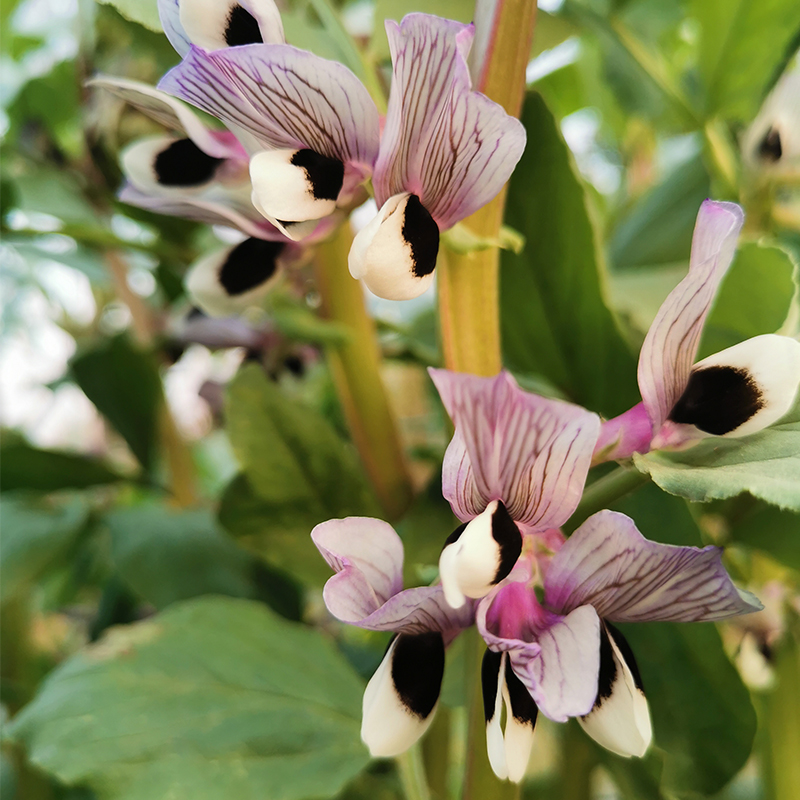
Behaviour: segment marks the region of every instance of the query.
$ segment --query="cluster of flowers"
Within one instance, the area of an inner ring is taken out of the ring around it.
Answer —
[[[132,144],[122,156],[128,182],[119,196],[126,202],[156,211],[234,227],[250,238],[206,258],[192,270],[186,285],[200,305],[213,314],[231,313],[271,288],[279,266],[300,260],[306,247],[329,235],[351,209],[368,199],[365,183],[371,179],[378,214],[355,238],[349,257],[350,273],[383,298],[399,300],[418,296],[432,284],[442,233],[490,201],[508,180],[525,146],[525,132],[521,123],[472,87],[468,62],[475,27],[424,14],[410,14],[400,23],[386,21],[393,71],[387,114],[383,123],[368,91],[347,67],[284,43],[282,20],[272,0],[250,0],[209,3],[202,0],[158,0],[164,30],[183,60],[154,88],[132,81],[104,77],[93,80],[185,137],[157,136]],[[210,130],[177,97],[222,120],[228,130]]]
[[[391,526],[381,520],[354,518],[324,522],[311,533],[314,542],[336,575],[327,582],[323,595],[329,611],[340,620],[365,628],[397,633],[364,694],[362,736],[374,755],[393,756],[410,747],[428,728],[438,701],[447,647],[467,626],[476,625],[487,646],[481,674],[490,762],[497,776],[519,782],[526,771],[538,711],[557,722],[576,716],[586,732],[607,749],[624,756],[643,756],[653,736],[642,682],[631,647],[612,623],[648,621],[713,621],[760,610],[759,600],[734,586],[721,561],[719,549],[670,546],[646,540],[629,517],[606,509],[590,517],[566,541],[560,529],[578,507],[590,465],[653,449],[686,447],[708,436],[740,437],[772,425],[791,408],[800,382],[800,342],[778,335],[758,336],[693,365],[703,324],[718,286],[731,263],[743,216],[738,205],[705,201],[694,234],[689,273],[664,302],[642,346],[638,375],[643,402],[608,423],[581,407],[523,392],[507,372],[490,379],[433,369],[429,371],[456,429],[443,464],[443,494],[462,523],[443,543],[438,585],[402,590],[403,545]],[[505,703],[505,729],[500,722]]]
[[[566,540],[559,529],[576,510],[591,465],[661,448],[679,449],[710,436],[743,437],[773,424],[791,408],[800,380],[800,342],[776,334],[756,337],[694,364],[704,320],[731,261],[743,219],[738,205],[706,201],[699,212],[688,275],[666,299],[644,341],[638,367],[642,403],[607,423],[583,408],[522,392],[508,373],[489,379],[431,369],[433,379],[456,429],[443,466],[443,493],[462,524],[446,539],[440,560],[440,584],[402,590],[403,543],[387,523],[372,519],[331,520],[314,528],[312,539],[336,574],[325,586],[324,598],[333,616],[364,628],[397,633],[365,693],[362,736],[374,755],[394,756],[412,745],[426,731],[438,703],[447,645],[474,623],[487,644],[482,673],[490,761],[498,776],[519,782],[526,770],[538,711],[559,722],[576,716],[591,737],[618,754],[641,756],[652,738],[647,702],[631,648],[612,623],[650,620],[711,621],[759,610],[758,600],[733,586],[716,548],[677,547],[649,542],[625,515],[601,510]],[[308,246],[329,235],[366,196],[370,179],[379,212],[353,241],[349,271],[379,295],[393,300],[415,297],[431,285],[442,233],[492,199],[507,181],[525,146],[525,133],[520,123],[471,87],[468,58],[474,27],[418,13],[386,24],[394,75],[384,124],[368,91],[348,68],[285,44],[281,19],[272,0],[158,0],[164,29],[183,60],[154,88],[128,80],[97,78],[95,84],[110,89],[182,136],[157,136],[131,145],[122,157],[127,180],[121,199],[146,208],[236,228],[247,238],[205,258],[192,269],[187,286],[198,302],[211,313],[230,313],[271,287],[281,266],[299,260]],[[182,99],[223,121],[226,130],[209,129]],[[770,129],[760,135],[772,155],[788,141]]]

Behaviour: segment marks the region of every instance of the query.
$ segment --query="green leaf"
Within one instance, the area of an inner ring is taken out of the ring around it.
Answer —
[[[178,601],[208,594],[264,600],[285,617],[299,619],[301,603],[297,587],[282,574],[269,570],[255,558],[238,547],[219,529],[211,515],[206,511],[178,511],[159,506],[140,506],[114,511],[105,518],[111,536],[111,556],[123,580],[140,596],[160,609]]]
[[[135,22],[147,28],[152,31],[159,32],[163,31],[158,12],[157,0],[96,0],[100,3],[113,6],[125,19]]]
[[[634,463],[639,470],[648,474],[665,491],[695,501],[703,502],[728,498],[747,492],[778,507],[800,511],[800,408],[796,408],[780,422],[765,430],[740,439],[713,437],[701,442],[689,450],[679,453],[653,452],[646,455],[634,455]]]
[[[800,515],[795,512],[782,510],[776,507],[760,503],[753,503],[752,498],[747,498],[750,509],[736,509],[734,513],[728,516],[730,542],[743,545],[763,551],[784,565],[800,571]]]
[[[281,619],[260,604],[232,598],[204,598],[173,606],[150,621],[112,630],[102,641],[68,660],[48,678],[38,696],[12,721],[10,736],[25,747],[32,763],[69,785],[89,785],[100,797],[118,800],[228,800],[235,797],[292,800],[335,795],[369,760],[359,736],[362,683],[335,647],[319,632]]]
[[[707,794],[715,793],[738,772],[749,756],[756,728],[755,713],[747,690],[725,652],[717,628],[711,623],[640,623],[620,626],[633,649],[642,677],[652,715],[655,744],[665,751],[662,787],[673,792],[696,792]],[[646,537],[670,544],[697,546],[701,544],[700,533],[684,501],[665,494],[651,484],[616,504],[616,508],[631,516]]]
[[[18,441],[0,446],[0,488],[3,492],[24,489],[46,492],[56,491],[62,489],[79,489],[116,482],[125,479],[100,460],[77,454],[35,448],[24,442]]]
[[[754,116],[778,67],[783,64],[800,30],[800,5],[794,0],[765,0],[755,3],[750,0],[694,0],[692,4],[693,15],[700,23],[699,61],[700,73],[706,88],[706,107],[709,115],[719,114],[725,117],[748,121]]]
[[[133,345],[124,334],[99,343],[95,348],[80,353],[71,362],[71,372],[81,389],[126,441],[146,471],[152,470],[158,431],[158,415],[162,400],[161,382],[155,363],[150,354]]]
[[[234,478],[224,491],[219,508],[219,520],[222,526],[235,537],[239,544],[260,556],[266,563],[290,573],[305,583],[321,586],[331,575],[330,570],[311,542],[310,533],[315,525],[331,517],[303,503],[282,503],[265,500],[256,493],[245,475],[241,474]]]
[[[779,247],[748,243],[739,247],[734,262],[719,291],[712,311],[704,326],[698,359],[717,352],[754,336],[777,331],[785,322],[791,306],[795,287],[793,279],[794,265],[788,253]]]
[[[270,563],[288,570],[304,579],[315,581],[330,574],[310,543],[309,534],[315,524],[331,518],[352,515],[378,516],[380,512],[365,480],[355,452],[321,415],[283,394],[276,384],[267,379],[262,370],[253,365],[241,370],[231,385],[226,415],[230,440],[245,477],[236,478],[224,495],[220,512],[222,524]]]
[[[52,564],[57,562],[67,554],[82,532],[87,522],[86,508],[81,501],[75,500],[63,504],[47,503],[23,496],[14,497],[6,496],[0,506],[0,527],[2,531],[0,538],[0,602],[4,602],[35,580]]]
[[[710,195],[710,181],[699,153],[677,167],[660,183],[636,201],[615,224],[608,247],[609,259],[614,269],[637,267],[688,261],[696,216],[701,203]]]
[[[507,363],[513,370],[542,374],[570,399],[611,417],[637,403],[636,362],[625,343],[612,314],[604,302],[604,269],[583,186],[574,171],[570,154],[553,117],[538,94],[530,94],[522,118],[528,133],[527,148],[510,182],[506,223],[525,234],[528,243],[520,256],[505,250],[502,254],[501,289],[503,345]]]

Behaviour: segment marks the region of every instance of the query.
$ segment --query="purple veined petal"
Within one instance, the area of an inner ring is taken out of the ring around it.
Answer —
[[[180,217],[208,224],[232,227],[250,236],[272,241],[278,241],[286,239],[281,233],[250,206],[233,197],[225,197],[222,192],[212,197],[173,194],[158,196],[144,192],[127,182],[117,196],[121,202],[161,214]]]
[[[443,467],[443,493],[460,519],[466,521],[480,514],[491,500],[501,499],[514,520],[532,529],[558,528],[570,517],[580,499],[600,427],[598,416],[570,403],[547,399],[522,391],[509,373],[504,372],[493,378],[483,378],[431,368],[429,372],[457,431],[446,452]]]
[[[742,210],[737,204],[705,200],[701,206],[694,231],[688,274],[666,298],[650,328],[641,349],[638,370],[638,381],[644,404],[655,432],[661,426],[686,386],[695,357],[705,319],[710,309],[717,289],[732,261],[736,244],[744,218]]]
[[[328,564],[337,574],[329,580],[326,589],[326,599],[332,612],[338,616],[331,604],[340,610],[349,609],[348,614],[363,618],[403,589],[402,573],[404,556],[403,544],[391,525],[381,520],[363,517],[350,517],[326,521],[316,526],[311,533],[312,540]]]
[[[318,525],[312,532],[312,539],[328,563],[337,573],[325,585],[323,596],[329,611],[340,620],[371,630],[402,632],[415,634],[431,631],[442,631],[447,645],[462,629],[472,624],[473,613],[470,603],[458,610],[450,609],[440,586],[414,588],[402,591],[402,542],[389,524],[376,519],[352,517],[341,520],[332,520]]]
[[[105,76],[99,76],[88,81],[86,85],[107,89],[121,99],[137,108],[151,118],[168,128],[186,134],[204,153],[217,158],[247,160],[247,154],[234,135],[227,131],[213,131],[207,127],[193,111],[183,103],[170,95],[146,84],[136,81]]]
[[[565,616],[548,611],[540,606],[533,591],[527,584],[507,581],[479,602],[476,609],[476,626],[491,650],[508,653],[514,671],[528,690],[539,709],[554,721],[565,721],[568,717],[586,714],[591,709],[597,693],[600,652],[600,620],[592,606],[581,606]]]
[[[191,42],[182,25],[180,18],[180,5],[179,0],[158,0],[158,10],[161,23],[165,33],[173,47],[181,57],[185,56],[188,52],[191,46]]]
[[[285,39],[280,13],[273,0],[179,0],[180,14],[180,23],[187,37],[195,45],[209,51],[237,46],[260,43],[283,43]]]
[[[590,603],[602,618],[615,622],[658,621],[713,621],[760,610],[763,605],[752,595],[736,588],[721,562],[721,549],[714,546],[699,548],[659,544],[645,539],[630,518],[621,513],[605,510],[595,514],[575,531],[551,562],[545,583],[545,604],[560,614]]]
[[[474,27],[424,14],[408,14],[400,24],[387,20],[386,28],[393,60],[393,80],[386,123],[374,180],[377,202],[380,207],[393,195],[408,192],[418,196],[441,230],[447,229],[485,204],[497,194],[508,179],[524,149],[525,133],[523,126],[498,105],[479,93],[472,91],[466,59],[474,33]]]

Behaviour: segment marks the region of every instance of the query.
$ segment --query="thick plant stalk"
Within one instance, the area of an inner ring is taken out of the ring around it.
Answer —
[[[502,367],[499,306],[499,251],[495,247],[467,255],[448,254],[440,259],[438,278],[440,322],[445,365],[448,369],[488,376],[498,373]],[[510,115],[519,116],[525,89],[525,70],[531,50],[536,13],[535,0],[497,0],[491,5],[478,0],[474,18],[489,25],[490,33],[479,29],[477,37],[487,45],[483,48],[484,63],[473,70],[476,88],[501,105]],[[519,796],[519,785],[498,782],[492,771],[486,754],[485,727],[480,671],[485,645],[481,637],[475,635],[469,647],[471,657],[467,666],[467,678],[472,689],[469,714],[466,773],[463,800],[513,800]],[[464,224],[478,237],[497,238],[502,224],[506,192],[505,188],[494,200],[467,219]]]
[[[499,308],[499,252],[496,246],[469,254],[441,253],[437,271],[441,333],[445,362],[447,369],[489,376],[498,373],[502,367],[501,354]],[[496,0],[488,22],[491,28],[483,66],[477,70],[476,88],[501,105],[510,115],[519,116],[525,89],[525,69],[530,56],[537,4],[532,0]],[[501,228],[506,194],[505,188],[495,199],[463,222],[479,238],[496,239]],[[483,0],[478,0],[475,16],[479,21],[485,16]]]
[[[328,319],[343,324],[349,329],[350,337],[346,343],[328,349],[328,361],[351,434],[382,507],[389,520],[398,519],[408,507],[412,497],[412,487],[396,424],[380,374],[380,358],[374,322],[366,310],[362,286],[349,275],[346,259],[353,239],[347,225],[341,227],[334,237],[318,247],[315,262],[317,283],[322,299],[322,314]]]

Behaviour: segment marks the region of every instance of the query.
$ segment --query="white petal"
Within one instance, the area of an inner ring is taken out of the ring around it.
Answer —
[[[674,422],[694,425],[706,433],[734,438],[744,436],[761,430],[776,422],[792,408],[800,381],[800,343],[791,338],[767,333],[753,338],[704,359],[694,366],[686,389],[670,412],[669,419]]]
[[[283,43],[284,39],[282,22],[277,8],[272,0],[180,0],[180,22],[187,36],[194,44],[207,50],[215,50],[233,46],[262,42],[273,43]]]
[[[511,702],[508,698],[508,687],[504,686],[504,699],[506,703],[507,720],[505,730],[505,749],[508,779],[515,783],[519,783],[525,775],[530,758],[533,744],[534,729],[533,724],[526,720],[521,720],[514,716]]]
[[[141,191],[159,195],[173,191],[185,195],[200,192],[214,181],[218,170],[223,162],[202,152],[191,140],[164,136],[153,136],[135,141],[124,150],[121,156],[122,169],[132,184]]]
[[[411,299],[420,295],[431,285],[439,248],[439,228],[415,195],[404,193],[389,198],[381,208],[378,214],[355,238],[349,256],[349,268],[352,276],[362,280],[374,294],[385,299],[396,300]]]
[[[394,639],[378,669],[369,682],[364,692],[361,736],[373,757],[393,757],[407,750],[425,733],[434,718],[444,665],[444,645],[440,634],[434,632],[418,635],[401,634]],[[424,708],[412,709],[408,704],[408,697],[403,697],[403,683],[409,680],[423,681],[426,696]],[[402,665],[395,664],[396,658],[406,647]],[[436,698],[432,705],[429,701],[434,694]]]
[[[486,595],[494,585],[508,575],[520,555],[522,542],[521,534],[502,503],[495,500],[477,517],[457,530],[449,539],[440,557],[439,572],[446,600],[454,608],[460,607],[465,601],[465,597],[480,598]]]
[[[255,303],[273,287],[280,277],[281,271],[279,257],[283,248],[282,243],[250,238],[239,244],[216,251],[202,258],[192,266],[185,278],[186,289],[197,305],[210,316],[224,316],[233,314]]]
[[[487,752],[490,764],[496,776],[502,780],[508,778],[508,770],[506,762],[505,740],[503,735],[502,722],[503,692],[505,684],[504,677],[505,673],[506,653],[499,654],[487,649],[483,662],[482,669],[484,700],[486,704],[486,693],[493,691],[494,695],[492,716],[486,721]]]
[[[253,202],[257,209],[268,218],[289,222],[316,221],[332,213],[336,208],[336,201],[342,186],[344,167],[342,162],[319,155],[310,150],[272,150],[259,152],[250,160],[250,174],[253,187]]]
[[[604,677],[608,677],[609,671],[614,672],[610,684],[610,692],[604,697],[599,694],[595,706],[589,714],[578,719],[587,734],[605,748],[623,757],[642,757],[646,752],[652,739],[652,729],[647,701],[613,636],[603,631],[601,649],[601,672],[600,681],[602,694]]]

